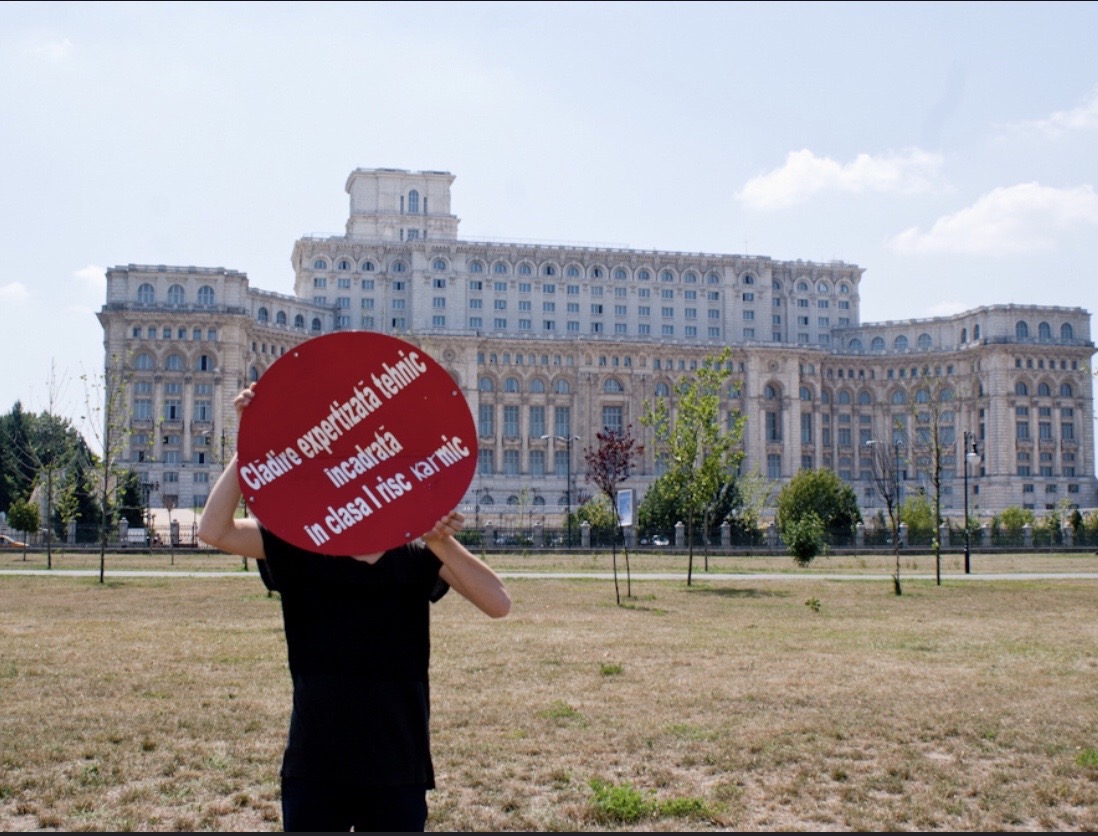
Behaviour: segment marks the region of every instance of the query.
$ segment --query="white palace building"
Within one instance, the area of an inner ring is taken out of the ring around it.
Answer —
[[[994,304],[942,318],[863,323],[860,318],[862,268],[842,262],[784,261],[758,256],[462,240],[451,204],[452,173],[358,168],[346,180],[351,212],[343,236],[301,238],[293,245],[294,296],[253,289],[245,274],[231,269],[134,264],[110,268],[102,320],[108,364],[128,371],[131,431],[125,456],[152,490],[151,504],[200,507],[235,446],[234,395],[293,345],[333,330],[362,329],[392,334],[422,346],[459,381],[479,425],[479,468],[465,503],[482,514],[528,507],[553,521],[584,488],[583,451],[603,427],[632,427],[647,449],[633,482],[639,497],[659,472],[650,433],[639,421],[646,401],[673,395],[675,381],[730,345],[735,383],[723,393],[722,410],[746,416],[743,468],[781,484],[803,468],[831,468],[854,488],[864,509],[876,509],[869,442],[914,439],[930,414],[924,403],[937,401],[946,468],[944,513],[961,516],[965,434],[972,433],[980,459],[970,470],[971,507],[982,515],[1016,504],[1043,512],[1064,499],[1084,508],[1097,507],[1090,314],[1081,308]],[[904,494],[926,486],[925,461],[904,448]]]

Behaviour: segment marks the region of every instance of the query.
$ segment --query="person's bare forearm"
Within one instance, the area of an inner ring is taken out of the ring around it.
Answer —
[[[257,524],[254,519],[236,520],[236,512],[241,496],[236,470],[236,455],[234,454],[212,490],[201,517],[197,534],[203,541],[224,551],[261,560],[265,556]]]
[[[443,564],[440,574],[454,589],[488,615],[494,618],[506,616],[510,612],[511,600],[502,582],[493,570],[466,549],[453,535],[461,530],[464,517],[456,512],[452,512],[434,526],[422,539]]]

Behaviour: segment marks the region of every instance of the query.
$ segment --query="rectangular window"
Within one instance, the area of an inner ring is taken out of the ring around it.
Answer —
[[[439,328],[444,328],[446,324],[446,319],[445,315],[432,315],[432,327]]]
[[[603,304],[591,304],[591,315],[601,315],[603,312]]]
[[[503,409],[504,417],[504,438],[512,439],[519,438],[519,407],[516,405],[505,405]]]
[[[554,433],[559,436],[567,438],[571,433],[570,414],[570,406],[556,406],[554,409]]]
[[[554,472],[557,477],[567,477],[568,473],[568,455],[567,450],[554,450]]]
[[[527,282],[519,282],[519,293],[530,293],[532,289],[531,283]]]
[[[531,406],[529,409],[529,416],[530,436],[533,438],[539,438],[543,435],[547,434],[546,427],[546,408],[543,406]]]
[[[851,429],[847,427],[840,427],[838,431],[838,443],[840,447],[848,447],[852,446],[852,436]]]
[[[642,323],[638,325],[638,335],[650,335],[651,331],[650,325],[646,323]]]
[[[781,428],[779,420],[779,413],[772,411],[765,412],[765,430],[767,442],[781,442]]]
[[[542,285],[542,292],[545,294],[555,294],[555,284],[548,283]]]
[[[480,404],[478,410],[478,430],[480,437],[489,438],[494,437],[494,406],[490,404]]]
[[[801,421],[801,444],[813,444],[813,424],[812,420],[813,416],[809,413],[802,413],[800,417]]]
[[[446,297],[432,297],[432,307],[436,309],[444,309],[446,306]]]
[[[624,430],[623,411],[623,406],[604,406],[602,409],[602,420],[604,428],[611,431],[620,433]]]
[[[580,289],[578,285],[567,285],[567,295],[579,295],[579,291]]]
[[[580,323],[577,321],[568,321],[566,325],[566,331],[574,333],[578,333],[580,329]]]
[[[478,473],[481,475],[492,475],[494,471],[494,451],[491,449],[480,449],[478,452]]]
[[[769,479],[781,479],[781,455],[777,453],[771,453],[767,455],[767,474]]]
[[[493,327],[497,330],[507,330],[507,322],[506,318],[495,318]]]
[[[1016,422],[1016,439],[1025,441],[1030,439],[1029,428],[1028,422]]]
[[[531,476],[545,476],[546,454],[544,450],[532,450],[529,454],[529,471]]]
[[[163,415],[163,419],[169,421],[182,421],[182,401],[179,399],[166,399],[164,402]]]

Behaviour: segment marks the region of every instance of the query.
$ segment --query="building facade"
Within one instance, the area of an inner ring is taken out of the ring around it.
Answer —
[[[391,334],[421,345],[459,381],[477,421],[480,438],[478,473],[464,504],[482,514],[517,509],[554,518],[583,491],[583,453],[603,427],[631,427],[647,450],[633,482],[640,495],[660,471],[659,452],[639,418],[652,398],[673,398],[675,383],[727,346],[733,347],[731,383],[721,395],[725,420],[746,416],[743,467],[780,485],[802,468],[829,467],[855,488],[864,509],[875,509],[870,441],[896,445],[906,493],[928,487],[928,439],[936,437],[943,454],[943,506],[947,517],[961,513],[965,434],[970,433],[981,459],[970,470],[971,507],[986,514],[1014,504],[1044,511],[1065,500],[1084,508],[1096,507],[1090,315],[1080,308],[992,304],[949,317],[876,323],[860,322],[862,268],[841,262],[780,261],[769,257],[461,240],[450,203],[451,173],[358,168],[346,181],[351,211],[344,236],[300,238],[293,246],[294,296],[251,289],[243,273],[220,269],[129,265],[108,270],[108,301],[101,313],[108,361],[126,367],[133,381],[129,460],[152,490],[182,506],[201,506],[236,437],[232,396],[294,344],[331,330],[362,329]]]

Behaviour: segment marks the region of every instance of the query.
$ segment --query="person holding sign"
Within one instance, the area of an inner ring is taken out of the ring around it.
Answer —
[[[225,551],[258,560],[264,582],[281,596],[293,692],[293,709],[281,773],[284,826],[287,831],[423,831],[427,817],[426,790],[435,787],[428,738],[429,606],[452,588],[495,619],[510,613],[510,598],[498,575],[454,539],[464,522],[457,510],[445,514],[416,541],[375,553],[335,556],[288,542],[255,517],[236,519],[235,512],[242,495],[235,455],[210,494],[198,531],[201,540]],[[235,405],[243,426],[248,426],[246,411],[256,396],[256,383],[236,396]]]

